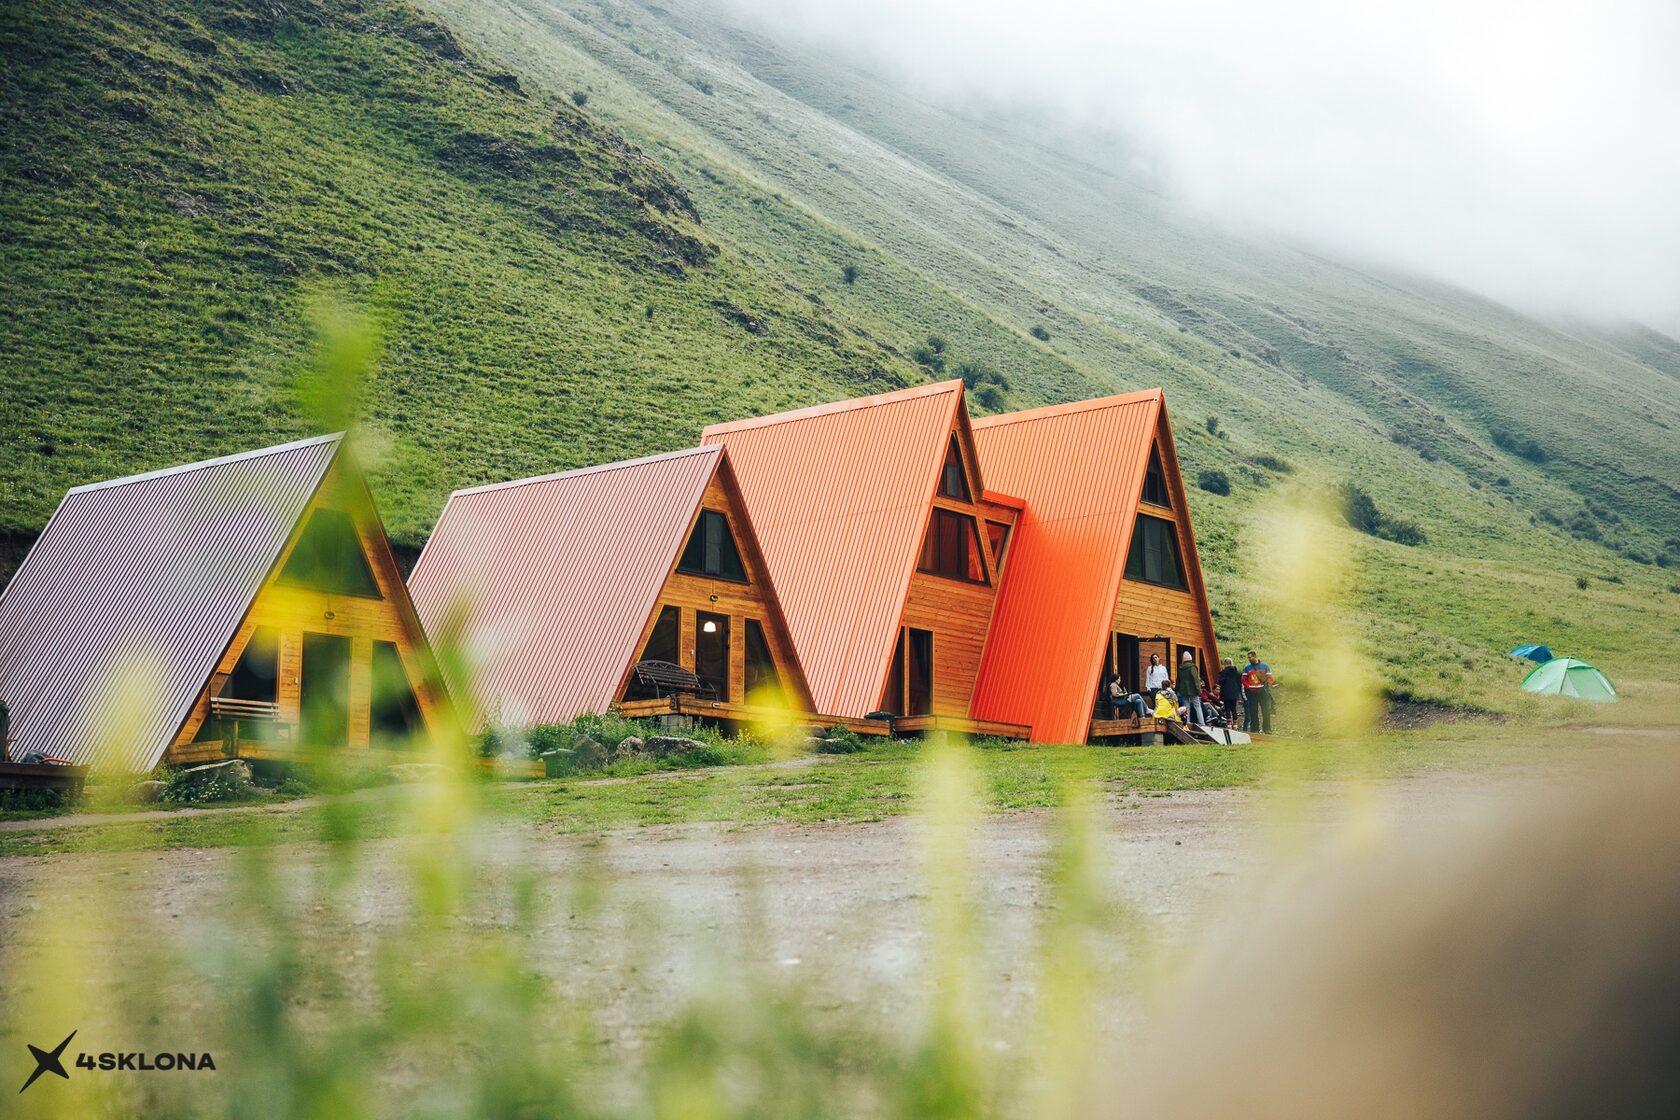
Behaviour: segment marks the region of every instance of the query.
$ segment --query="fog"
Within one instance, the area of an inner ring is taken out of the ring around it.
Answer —
[[[919,92],[953,103],[977,95],[1065,115],[1071,124],[1109,128],[1125,136],[1140,165],[1185,213],[1247,232],[1263,231],[1355,259],[1370,260],[1456,282],[1535,312],[1636,318],[1671,331],[1680,330],[1680,3],[1675,0],[1254,0],[999,3],[991,0],[734,0],[736,8],[776,30],[865,53]]]

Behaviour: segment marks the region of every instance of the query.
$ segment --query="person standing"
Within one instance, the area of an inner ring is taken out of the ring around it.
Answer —
[[[1258,651],[1250,650],[1248,654],[1248,662],[1243,671],[1243,685],[1246,710],[1245,731],[1271,733],[1272,727],[1273,703],[1271,693],[1273,678],[1269,665],[1259,659]]]
[[[1186,649],[1182,653],[1177,675],[1176,690],[1187,710],[1187,722],[1201,725],[1207,722],[1202,703],[1200,675],[1192,651]]]
[[[1154,702],[1155,694],[1170,684],[1171,678],[1170,670],[1162,663],[1160,655],[1152,653],[1145,673],[1144,688],[1149,697],[1150,703]]]
[[[1237,709],[1243,698],[1243,674],[1235,667],[1231,657],[1222,658],[1222,666],[1218,678],[1218,686],[1219,698],[1228,726],[1234,727],[1238,724]]]

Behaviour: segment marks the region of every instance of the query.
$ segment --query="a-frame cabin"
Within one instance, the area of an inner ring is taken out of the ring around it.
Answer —
[[[406,749],[451,718],[430,653],[371,497],[339,434],[71,489],[0,598],[0,694],[12,714],[14,759],[42,755],[113,770],[147,771],[161,762],[191,762],[232,752],[245,756],[289,756],[302,746],[331,750]]]
[[[707,427],[702,443],[727,447],[818,709],[851,718],[890,712],[899,731],[946,726],[1004,734],[1024,734],[1025,728],[1006,725],[975,727],[970,718],[971,699],[992,619],[999,582],[1009,561],[1020,501],[987,489],[960,381],[948,382]]]
[[[410,589],[423,622],[432,634],[457,625],[473,678],[463,683],[479,699],[483,720],[511,726],[556,723],[653,698],[652,689],[633,672],[640,662],[672,663],[697,676],[716,701],[718,719],[749,707],[811,711],[810,696],[727,455],[718,447],[706,447],[458,491],[451,496],[409,579]]]
[[[1163,392],[1153,390],[984,418],[973,424],[981,461],[990,481],[1024,498],[1025,505],[974,700],[975,718],[1030,724],[1034,742],[1083,742],[1090,733],[1102,682],[1115,675],[1136,691],[1151,652],[1174,670],[1183,651],[1190,650],[1204,678],[1218,666],[1217,643]]]

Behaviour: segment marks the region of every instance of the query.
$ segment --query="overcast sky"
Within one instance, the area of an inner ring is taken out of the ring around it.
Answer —
[[[1073,0],[735,0],[785,30],[865,50],[935,95],[1006,97],[1112,127],[1130,137],[1149,171],[1190,211],[1245,230],[1266,229],[1352,257],[1378,260],[1449,279],[1530,309],[1632,317],[1680,331],[1680,0],[1162,0],[1085,3]]]

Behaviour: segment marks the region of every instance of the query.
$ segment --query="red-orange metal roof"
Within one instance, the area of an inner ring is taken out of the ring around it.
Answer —
[[[726,445],[818,712],[852,716],[876,709],[949,435],[962,407],[962,381],[947,382],[708,427],[702,442]]]
[[[1085,737],[1152,442],[1164,413],[1163,395],[1158,389],[974,420],[975,439],[988,482],[1026,501],[1012,541],[971,708],[973,718],[1031,725],[1034,742],[1082,742]]]
[[[707,486],[724,455],[722,448],[707,447],[459,491],[451,496],[409,579],[410,593],[427,633],[435,635],[457,605],[464,607],[477,670],[473,685],[488,717],[511,724],[561,722],[609,707],[694,519]]]

